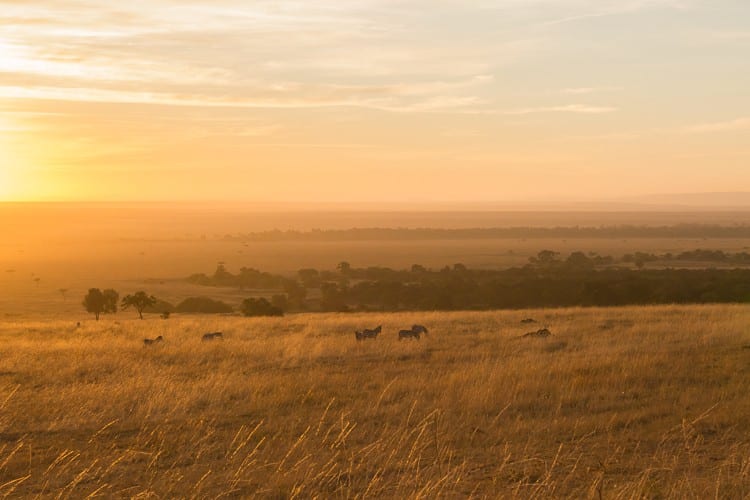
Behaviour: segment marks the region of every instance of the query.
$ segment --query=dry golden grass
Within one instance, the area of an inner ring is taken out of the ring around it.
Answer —
[[[279,319],[248,319],[233,317],[175,317],[171,320],[108,318],[76,328],[74,320],[0,322],[0,495],[32,497],[261,498],[498,498],[742,498],[750,494],[750,350],[750,310],[743,306],[703,306],[484,312],[323,315],[297,315]],[[396,331],[417,322],[427,325],[431,333],[420,341],[397,341]],[[384,324],[378,340],[356,343],[353,330]],[[547,325],[554,334],[548,339],[518,338],[522,333]],[[201,333],[222,330],[226,340],[201,343]],[[142,338],[164,335],[165,343],[144,348]],[[527,315],[540,320],[539,326],[519,324]]]

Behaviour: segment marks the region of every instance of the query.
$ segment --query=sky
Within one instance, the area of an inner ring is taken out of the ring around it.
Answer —
[[[75,200],[179,200],[271,202],[472,202],[609,199],[655,193],[725,192],[749,189],[750,177],[750,3],[746,0],[351,0],[260,1],[107,0],[0,1],[0,201]]]

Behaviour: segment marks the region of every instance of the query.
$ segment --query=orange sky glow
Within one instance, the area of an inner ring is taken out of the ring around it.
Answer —
[[[743,0],[427,0],[203,1],[95,2],[91,0],[22,2],[0,0],[0,201],[73,200],[188,200],[352,202],[483,202],[558,199],[603,199],[657,193],[748,190],[750,181],[750,3]]]

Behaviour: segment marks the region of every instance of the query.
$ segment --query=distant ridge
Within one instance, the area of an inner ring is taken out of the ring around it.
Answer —
[[[620,201],[646,204],[654,206],[667,206],[687,208],[750,208],[750,192],[742,191],[735,192],[710,192],[688,193],[657,194],[645,195],[623,199]]]

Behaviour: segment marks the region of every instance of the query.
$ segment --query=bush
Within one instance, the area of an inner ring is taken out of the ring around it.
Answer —
[[[277,294],[272,296],[271,300],[271,304],[281,310],[286,311],[289,307],[289,302],[286,295],[282,294]]]
[[[157,299],[156,303],[152,306],[144,308],[143,312],[153,314],[159,313],[160,314],[166,312],[172,313],[176,310],[174,305],[164,300]]]
[[[187,299],[186,299],[176,306],[176,312],[183,313],[229,313],[233,312],[233,308],[227,304],[223,302],[205,297],[192,297]]]
[[[265,298],[248,298],[242,302],[241,311],[244,315],[249,317],[260,316],[283,316],[283,310],[273,305]]]

